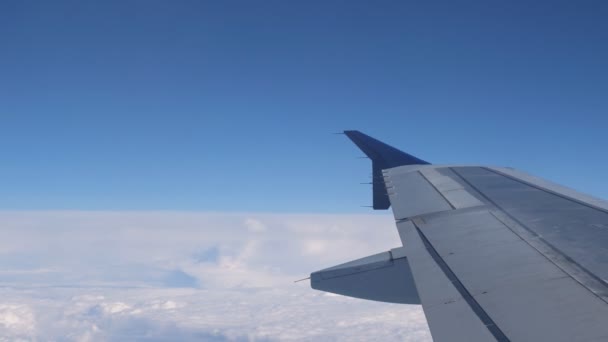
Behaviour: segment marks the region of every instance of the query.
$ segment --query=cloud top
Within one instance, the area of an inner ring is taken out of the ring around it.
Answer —
[[[420,307],[370,302],[327,294],[310,289],[307,282],[293,284],[294,280],[305,277],[313,271],[398,246],[399,242],[391,217],[375,215],[300,215],[169,212],[0,212],[0,219],[5,237],[0,242],[0,307],[0,335],[10,339],[43,340],[61,339],[85,341],[110,340],[208,340],[212,341],[315,340],[419,340],[431,339]]]

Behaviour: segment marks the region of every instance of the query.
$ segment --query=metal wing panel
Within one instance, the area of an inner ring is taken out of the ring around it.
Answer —
[[[402,247],[390,251],[373,255],[315,272],[311,274],[311,287],[315,289],[353,297],[394,303],[413,304],[421,304],[419,299],[407,259]]]
[[[568,341],[577,340],[602,340],[608,337],[608,327],[605,323],[608,313],[608,307],[601,297],[603,284],[585,275],[586,271],[537,235],[528,233],[528,229],[509,217],[509,213],[515,213],[532,222],[541,222],[552,215],[577,215],[577,210],[598,210],[571,201],[480,167],[418,166],[403,166],[383,172],[389,191],[394,214],[403,243],[406,248],[414,279],[435,340],[454,340],[454,328],[448,319],[456,319],[455,315],[468,317],[461,308],[444,305],[453,301],[467,304],[477,319],[494,340],[512,340],[517,341],[540,340]],[[420,257],[419,240],[425,240],[438,256],[434,259]],[[413,220],[421,237],[417,239],[415,234],[405,234],[404,218]],[[593,217],[596,222],[601,212],[585,212],[585,217]],[[570,243],[587,239],[580,237],[568,237]],[[460,286],[441,286],[445,279]],[[595,255],[597,264],[606,264],[602,257]],[[558,222],[549,220],[555,229]],[[442,279],[437,267],[445,273]],[[564,233],[548,231],[557,236]]]
[[[488,201],[511,217],[517,222],[553,247],[559,252],[567,256],[575,263],[600,279],[604,280],[608,279],[608,211],[604,211],[571,198],[530,185],[484,168],[454,168],[454,170],[486,197]]]
[[[601,210],[608,210],[608,201],[585,194],[579,192],[575,190],[549,181],[523,172],[512,168],[498,167],[485,167],[488,169],[508,177],[514,178],[532,185],[552,192],[587,204],[595,207]]]
[[[458,181],[458,177],[448,168],[425,168],[420,170],[420,172],[442,195],[455,209],[473,207],[483,205],[483,202],[472,193],[466,184]]]
[[[407,242],[406,254],[409,261],[413,277],[416,283],[420,299],[424,305],[424,311],[430,328],[432,332],[434,341],[438,342],[445,341],[468,341],[473,342],[494,340],[493,336],[454,285],[452,281],[440,268],[429,253],[411,221],[400,221],[397,225],[401,239]]]
[[[569,341],[580,340],[591,341],[605,339],[608,335],[605,319],[608,315],[608,306],[596,296],[523,240],[494,216],[490,211],[484,209],[478,212],[459,213],[455,211],[450,215],[415,220],[418,228],[477,303],[495,323],[509,340],[522,341],[535,340]]]
[[[452,208],[448,201],[424,178],[420,172],[414,171],[395,176],[391,176],[386,180],[393,211],[396,218],[401,219],[440,211],[451,210]]]

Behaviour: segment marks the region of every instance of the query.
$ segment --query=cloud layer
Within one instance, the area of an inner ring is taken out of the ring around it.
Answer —
[[[313,271],[398,246],[399,240],[392,220],[389,216],[367,215],[298,215],[165,212],[0,212],[0,222],[4,236],[0,243],[0,335],[7,340],[207,340],[211,341],[320,340],[357,340],[412,341],[431,340],[421,307],[371,302],[327,294],[310,289],[308,282],[292,283]]]

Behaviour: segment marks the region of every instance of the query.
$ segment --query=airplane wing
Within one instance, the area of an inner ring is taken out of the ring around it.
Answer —
[[[440,341],[608,341],[608,202],[594,198],[510,168],[483,166],[433,165],[396,149],[357,131],[344,131],[346,135],[373,161],[373,201],[375,209],[392,209],[401,243],[397,248],[316,272],[311,274],[311,288],[359,298],[390,302],[422,305],[434,340]]]

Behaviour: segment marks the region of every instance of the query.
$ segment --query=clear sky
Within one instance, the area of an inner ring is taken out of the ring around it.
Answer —
[[[439,163],[478,163],[516,167],[604,198],[608,197],[608,162],[606,158],[608,107],[608,1],[122,1],[5,1],[0,3],[0,209],[185,210],[271,212],[362,212],[371,201],[370,189],[362,185],[369,173],[369,161],[355,158],[361,154],[343,137],[330,134],[345,129],[358,129],[428,161]]]

